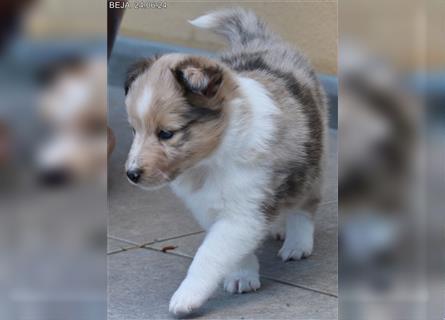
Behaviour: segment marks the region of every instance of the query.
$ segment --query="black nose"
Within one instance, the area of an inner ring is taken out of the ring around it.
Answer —
[[[141,169],[134,169],[132,170],[128,170],[127,172],[127,176],[132,182],[137,183],[141,177],[142,171]]]
[[[51,169],[45,170],[41,172],[40,173],[40,181],[44,186],[49,187],[60,187],[66,185],[70,180],[70,175],[68,170],[61,168],[53,168]]]

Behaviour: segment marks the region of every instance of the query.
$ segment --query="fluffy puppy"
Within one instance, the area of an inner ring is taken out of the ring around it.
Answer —
[[[386,266],[389,261],[381,257],[400,257],[400,253],[405,251],[399,245],[405,246],[414,232],[406,227],[414,225],[412,220],[418,207],[415,203],[419,192],[417,181],[419,165],[418,147],[421,110],[418,98],[408,91],[395,69],[385,61],[360,47],[356,42],[346,42],[340,47],[342,85],[341,92],[342,99],[339,108],[339,151],[338,182],[340,218],[340,236],[344,263],[353,266],[363,265],[367,267]]]
[[[42,182],[48,185],[55,186],[76,182],[106,182],[107,156],[107,120],[106,87],[106,60],[99,57],[76,58],[64,59],[55,64],[42,75],[43,86],[39,99],[39,113],[49,133],[48,137],[39,148],[36,155],[36,166]],[[109,130],[108,135],[109,142],[112,142],[113,135]],[[108,147],[109,153],[113,149]]]
[[[223,280],[226,291],[237,293],[253,291],[260,287],[259,265],[254,252],[269,232],[285,239],[279,254],[284,261],[306,257],[312,253],[314,228],[312,217],[320,200],[320,190],[324,159],[327,116],[325,96],[319,82],[307,61],[301,54],[267,29],[266,25],[251,12],[239,9],[229,9],[208,14],[191,21],[193,25],[213,31],[224,36],[230,42],[230,49],[217,60],[182,54],[168,54],[138,62],[129,70],[125,88],[128,117],[135,134],[126,165],[127,174],[130,182],[146,189],[153,189],[169,184],[176,195],[183,199],[207,234],[193,261],[184,280],[170,301],[170,311],[175,314],[188,313],[202,305]]]

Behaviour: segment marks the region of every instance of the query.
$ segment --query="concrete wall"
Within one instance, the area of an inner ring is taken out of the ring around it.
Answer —
[[[244,2],[242,6],[253,10],[267,21],[273,30],[280,34],[284,39],[300,47],[305,54],[310,58],[318,73],[336,74],[337,70],[337,1],[312,1],[302,1],[275,3],[269,2]],[[229,2],[176,2],[167,1],[167,8],[161,9],[128,9],[125,13],[120,32],[121,35],[175,44],[209,50],[217,50],[223,47],[224,43],[220,38],[205,31],[197,29],[187,23],[187,19],[192,19],[208,11],[234,5]]]

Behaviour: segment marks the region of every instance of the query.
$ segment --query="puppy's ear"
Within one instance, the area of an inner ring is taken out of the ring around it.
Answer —
[[[181,63],[175,68],[171,70],[176,79],[187,94],[195,94],[209,99],[215,96],[221,86],[223,79],[223,70],[218,65],[210,63],[204,59],[198,58],[187,60]]]
[[[126,79],[124,85],[125,95],[127,95],[130,88],[133,82],[143,73],[150,68],[150,67],[159,57],[157,54],[156,56],[139,60],[132,64],[129,68],[126,75]]]

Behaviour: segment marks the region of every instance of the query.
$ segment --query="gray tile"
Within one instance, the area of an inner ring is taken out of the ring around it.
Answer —
[[[135,249],[108,256],[108,310],[109,314],[108,319],[161,319],[168,318],[168,302],[180,280],[180,274],[184,274],[190,261],[175,256],[155,252],[144,249]]]
[[[338,299],[321,294],[267,280],[263,278],[261,288],[257,293],[238,295],[232,295],[227,293],[220,289],[215,297],[209,300],[207,304],[197,313],[204,319],[305,319],[337,319],[337,308]]]
[[[122,239],[141,244],[152,242],[158,239],[164,239],[176,236],[182,234],[186,234],[199,231],[201,230],[194,220],[179,200],[167,189],[160,190],[153,192],[144,191],[131,186],[126,181],[122,181],[122,185],[116,187],[110,196],[109,201],[109,235]]]
[[[186,274],[190,259],[144,249],[134,249],[109,256],[109,290],[108,308],[110,320],[119,319],[169,319],[173,318],[168,314],[168,301]],[[256,293],[240,295],[231,295],[224,292],[221,288],[195,315],[202,319],[337,319],[337,299],[329,296],[263,279],[263,287]]]
[[[277,257],[277,253],[281,246],[281,241],[267,241],[259,252],[259,256],[261,265],[261,273],[266,276],[286,282],[311,288],[336,295],[338,290],[338,278],[337,274],[338,270],[337,227],[337,203],[332,203],[321,207],[316,216],[316,230],[314,248],[313,254],[309,258],[298,261],[291,261],[284,263]]]
[[[201,244],[205,237],[205,233],[203,231],[202,233],[190,235],[182,237],[164,241],[154,243],[146,247],[152,248],[157,250],[161,250],[166,247],[176,247],[172,250],[170,250],[167,252],[185,256],[192,257],[194,256],[198,248]]]
[[[338,280],[337,276],[338,266],[337,233],[337,203],[331,203],[326,205],[321,206],[316,216],[316,226],[315,245],[313,254],[310,258],[298,261],[282,262],[277,254],[283,242],[268,239],[258,251],[258,255],[260,260],[261,274],[267,277],[292,284],[306,287],[336,295],[338,287]],[[170,246],[177,247],[169,252],[192,257],[202,242],[205,235],[202,233],[156,243],[149,246],[159,250],[165,247]]]
[[[107,238],[107,254],[113,253],[126,250],[135,246],[135,244],[133,244],[115,239],[109,238]]]
[[[140,244],[151,242],[157,239],[164,239],[201,230],[179,199],[167,188],[152,192],[142,190],[129,184],[124,174],[124,164],[132,139],[132,135],[126,120],[123,92],[121,88],[115,87],[109,87],[109,124],[116,136],[116,147],[110,159],[108,168],[109,218],[109,235],[121,239]]]

